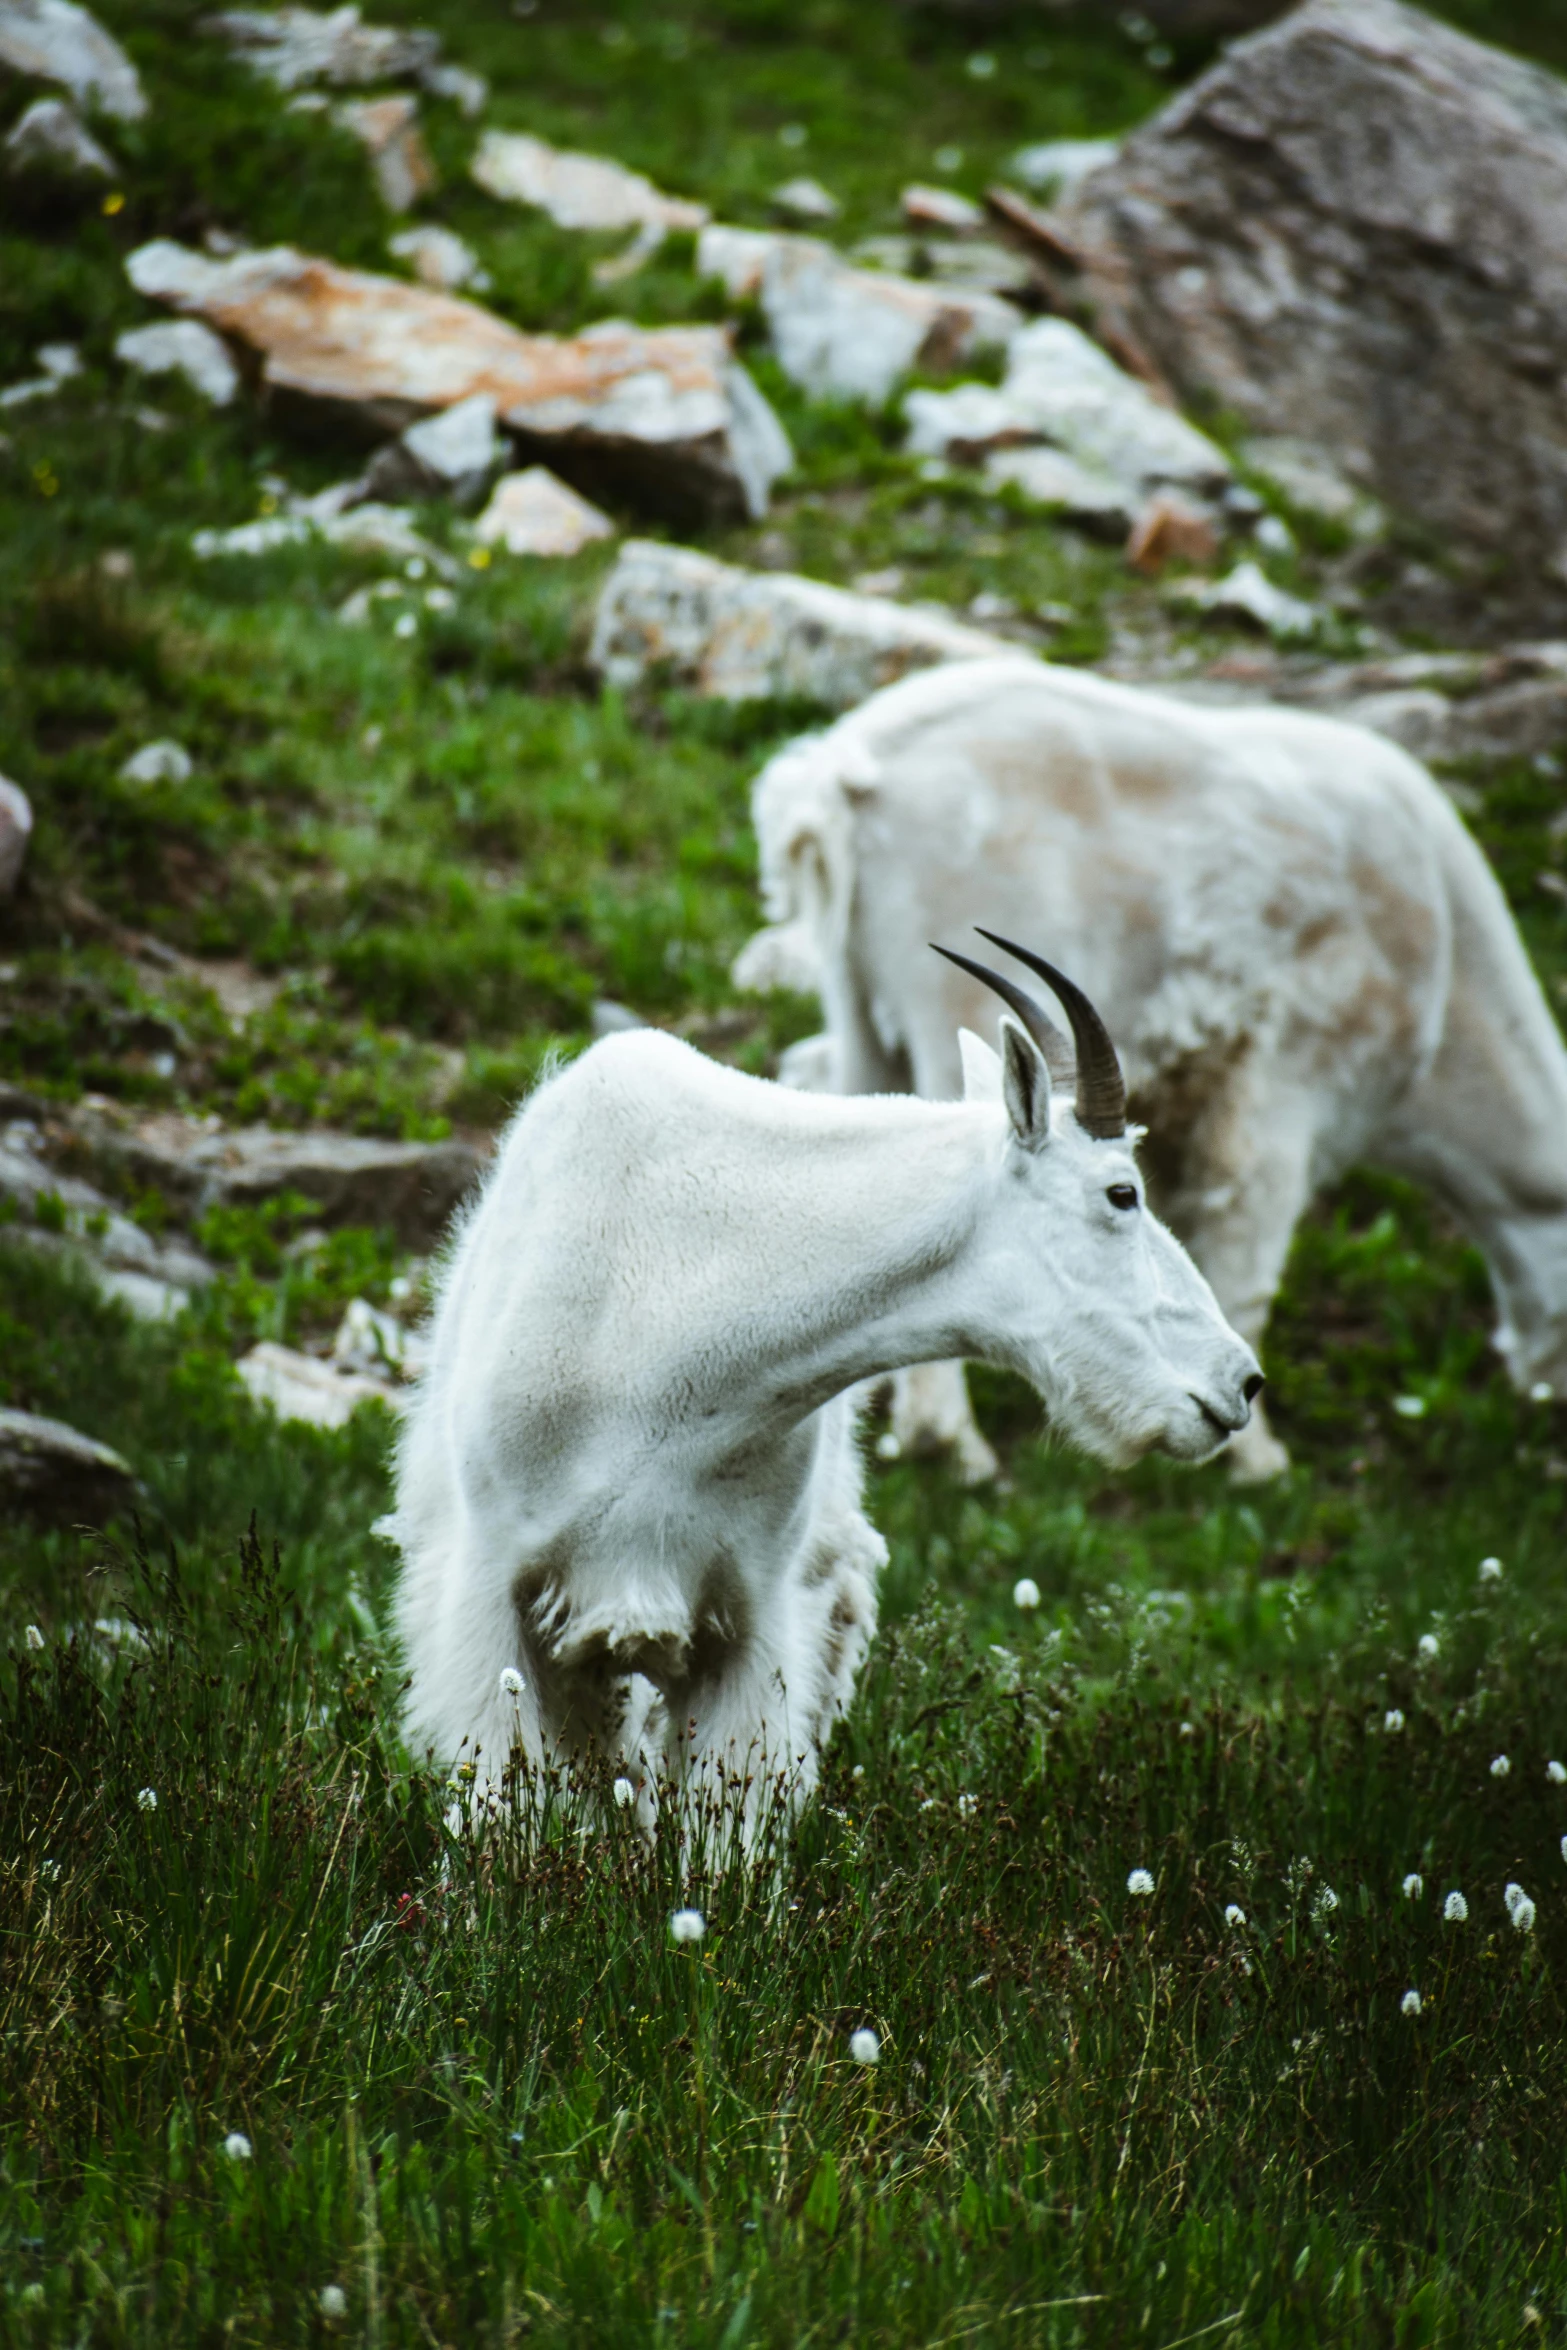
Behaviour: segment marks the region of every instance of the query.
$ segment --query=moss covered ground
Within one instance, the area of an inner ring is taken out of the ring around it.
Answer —
[[[976,1382],[1004,1482],[965,1493],[937,1463],[871,1463],[871,1511],[891,1542],[882,1638],[813,1810],[750,1876],[636,1848],[610,1803],[570,1820],[544,1795],[525,1858],[450,1835],[445,1781],[399,1747],[384,1510],[390,1422],[371,1406],[338,1435],[281,1426],[245,1400],[231,1358],[254,1337],[308,1338],[411,1271],[389,1233],[347,1232],[300,1252],[301,1203],[205,1220],[223,1279],[176,1325],[135,1325],[68,1270],[0,1238],[0,1402],[63,1415],[122,1449],[143,1479],[141,1516],[104,1534],[0,1523],[0,2337],[21,2344],[1093,2344],[1439,2344],[1567,2341],[1567,1783],[1564,1407],[1514,1398],[1490,1353],[1484,1269],[1417,1191],[1362,1175],[1304,1226],[1269,1345],[1274,1416],[1298,1463],[1287,1483],[1240,1497],[1217,1470],[1107,1476],[1048,1447],[1031,1397],[998,1377]],[[756,920],[748,781],[814,712],[602,692],[583,658],[601,556],[474,568],[450,516],[419,518],[459,559],[455,609],[341,627],[336,609],[386,565],[322,546],[202,563],[189,540],[344,475],[358,451],[246,400],[221,413],[116,366],[112,338],[145,316],[122,260],[146,236],[220,229],[385,267],[388,229],[357,148],[229,64],[184,0],[104,0],[152,96],[146,123],[111,131],[123,184],[68,209],[7,194],[0,215],[0,383],[30,374],[39,343],[78,342],[86,366],[57,397],[0,419],[0,761],[38,810],[28,887],[0,919],[0,1079],[28,1091],[414,1136],[491,1127],[607,995],[762,1073],[815,1009],[735,997],[726,970]],[[430,5],[418,13],[495,86],[488,120],[611,153],[737,220],[763,222],[777,180],[808,169],[844,198],[843,239],[891,230],[901,185],[938,176],[973,194],[1023,139],[1125,128],[1200,64],[1107,9],[951,16],[872,1]],[[840,581],[896,565],[910,595],[1050,608],[1051,649],[1084,660],[1138,631],[1193,645],[1116,553],[996,498],[929,485],[899,453],[896,419],[808,405],[747,345],[802,460],[768,520],[700,543]],[[606,247],[489,203],[462,177],[471,124],[426,105],[443,187],[422,209],[474,242],[508,317],[560,330],[615,309],[652,321],[715,315],[683,245],[612,291],[590,275]],[[1547,764],[1470,772],[1467,799],[1556,1001],[1567,966],[1559,779]],[[1567,66],[1567,7],[1469,4],[1445,12],[1471,29]],[[191,751],[187,783],[123,783],[126,755],[162,735]],[[1334,550],[1307,541],[1277,576],[1309,591]],[[668,1915],[694,1897],[705,1939],[673,1946]],[[1537,1905],[1531,1932],[1509,1923],[1511,1881]]]

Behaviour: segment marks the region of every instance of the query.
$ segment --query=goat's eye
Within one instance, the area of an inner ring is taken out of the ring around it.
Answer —
[[[1112,1206],[1119,1210],[1125,1211],[1135,1209],[1138,1204],[1138,1194],[1134,1185],[1121,1183],[1112,1185],[1107,1188],[1106,1196]]]

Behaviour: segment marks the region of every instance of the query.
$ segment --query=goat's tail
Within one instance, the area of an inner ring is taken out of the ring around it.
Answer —
[[[821,734],[803,737],[779,752],[763,769],[753,788],[752,813],[759,846],[763,905],[770,922],[743,947],[731,970],[735,986],[752,993],[782,988],[819,994],[846,951],[855,891],[851,795],[875,786],[879,773],[875,759],[853,729],[852,717]]]

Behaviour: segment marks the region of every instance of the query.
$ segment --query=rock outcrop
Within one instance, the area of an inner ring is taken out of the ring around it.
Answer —
[[[1183,396],[1207,396],[1267,435],[1292,437],[1330,452],[1339,469],[1435,531],[1492,595],[1567,613],[1567,86],[1550,74],[1471,40],[1397,0],[1308,0],[1274,27],[1237,45],[1085,182],[1057,216],[1081,256],[1101,327],[1142,352]]]
[[[62,1521],[100,1525],[134,1502],[136,1481],[132,1470],[118,1453],[55,1418],[0,1407],[0,1509],[16,1509]]]
[[[615,685],[628,686],[657,668],[691,691],[727,700],[801,696],[838,710],[850,706],[911,671],[947,660],[982,657],[1008,648],[998,639],[947,617],[793,575],[747,571],[686,548],[633,540],[625,546],[599,597],[590,656],[600,673]]]
[[[180,376],[201,396],[215,405],[229,405],[239,388],[239,372],[224,339],[193,318],[156,323],[122,332],[114,342],[115,356],[138,373],[153,375],[174,373]]]
[[[0,68],[65,87],[76,104],[126,122],[140,119],[147,113],[147,102],[134,67],[122,48],[86,9],[69,0],[0,0]]]
[[[545,467],[533,467],[503,477],[475,525],[475,535],[483,545],[500,545],[512,554],[545,557],[571,557],[592,542],[613,536],[615,527],[611,519],[554,477]]]
[[[663,511],[760,517],[772,484],[793,462],[782,427],[717,327],[643,329],[621,321],[604,321],[573,337],[524,334],[471,302],[377,274],[353,271],[284,246],[216,260],[165,239],[133,252],[127,270],[138,291],[206,322],[255,352],[270,390],[359,414],[367,423],[391,432],[480,393],[489,395],[505,428],[564,475],[619,488],[645,506]]]

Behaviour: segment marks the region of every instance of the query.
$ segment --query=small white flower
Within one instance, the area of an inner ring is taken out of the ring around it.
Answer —
[[[1503,1575],[1503,1567],[1501,1559],[1492,1555],[1479,1562],[1478,1577],[1481,1582],[1493,1582],[1501,1580]]]
[[[1558,1785],[1567,1784],[1567,1768],[1559,1760],[1551,1759],[1546,1765],[1547,1775],[1551,1782]]]
[[[628,1807],[635,1801],[635,1789],[633,1783],[628,1777],[620,1776],[615,1779],[612,1790],[615,1803],[622,1808]]]
[[[1192,1722],[1183,1720],[1179,1726],[1179,1735],[1184,1738],[1191,1738],[1196,1736],[1196,1726]]]
[[[1021,1611],[1029,1611],[1039,1608],[1041,1596],[1037,1582],[1027,1576],[1018,1580],[1014,1587],[1013,1598],[1015,1606]]]
[[[1242,1908],[1235,1903],[1227,1905],[1224,1914],[1226,1924],[1234,1929],[1244,1928],[1247,1922],[1246,1914]]]
[[[25,1644],[30,1651],[42,1651],[46,1645],[44,1635],[36,1624],[30,1623],[25,1626]]]
[[[1504,1889],[1504,1902],[1510,1919],[1516,1930],[1526,1933],[1533,1930],[1536,1920],[1536,1905],[1517,1882],[1509,1882]]]
[[[156,1791],[150,1786],[141,1789],[137,1794],[136,1801],[139,1809],[145,1813],[155,1812],[158,1807],[158,1797]]]
[[[1490,1775],[1497,1778],[1504,1778],[1510,1773],[1510,1760],[1506,1753],[1495,1755],[1489,1766]]]
[[[901,1457],[902,1447],[898,1437],[892,1430],[883,1432],[876,1440],[875,1450],[878,1458],[888,1462],[896,1461]]]
[[[1454,1890],[1447,1895],[1443,1907],[1443,1917],[1446,1922],[1462,1923],[1468,1921],[1468,1907],[1466,1899],[1460,1891]]]
[[[393,633],[396,638],[406,640],[416,636],[418,624],[415,614],[405,612],[398,617],[394,625]]]
[[[1555,1391],[1552,1383],[1547,1380],[1540,1380],[1533,1383],[1529,1390],[1529,1400],[1540,1403],[1553,1401]]]
[[[1387,1734],[1394,1735],[1402,1732],[1405,1727],[1405,1716],[1402,1710],[1397,1708],[1391,1708],[1386,1711],[1384,1721],[1384,1729]]]
[[[240,2132],[236,2131],[228,2134],[223,2141],[223,2152],[231,2160],[238,2162],[249,2161],[252,2156],[252,2145],[248,2137]]]
[[[977,52],[970,55],[966,62],[966,70],[970,78],[978,80],[987,80],[995,75],[997,62],[995,56],[987,52]]]
[[[509,1666],[500,1671],[499,1682],[502,1694],[517,1700],[522,1694],[525,1686],[522,1674],[514,1667]]]
[[[416,582],[423,579],[426,574],[427,564],[422,557],[412,556],[405,562],[404,573],[407,578]]]
[[[978,1807],[978,1797],[971,1792],[959,1793],[957,1800],[957,1808],[960,1816],[966,1819],[974,1815]]]
[[[865,1776],[865,1767],[863,1763],[858,1763],[852,1768],[851,1777],[854,1781],[862,1781]]]
[[[1407,1419],[1415,1420],[1425,1417],[1429,1408],[1426,1398],[1412,1394],[1402,1394],[1393,1398],[1393,1408],[1396,1414]]]
[[[335,2284],[328,2284],[321,2288],[318,2297],[318,2304],[321,2314],[328,2319],[339,2319],[346,2315],[348,2306],[346,2294],[341,2287]]]
[[[705,1920],[702,1913],[694,1908],[685,1908],[673,1913],[670,1922],[671,1937],[678,1944],[694,1943],[701,1940],[705,1932]]]
[[[1150,1872],[1142,1868],[1134,1868],[1129,1874],[1127,1880],[1127,1892],[1131,1895],[1141,1897],[1151,1896],[1155,1890],[1155,1881]]]
[[[1422,2011],[1422,2000],[1418,1990],[1411,1988],[1402,1996],[1401,2011],[1406,2016],[1418,2016]]]
[[[1419,1899],[1423,1897],[1424,1887],[1423,1878],[1418,1872],[1409,1872],[1402,1880],[1402,1891],[1405,1899]]]
[[[861,2027],[850,2036],[849,2047],[851,2058],[858,2064],[868,2067],[875,2066],[879,2062],[880,2042],[875,2031],[867,2027]]]
[[[1421,1662],[1431,1662],[1438,1656],[1440,1647],[1437,1637],[1429,1632],[1421,1635],[1417,1645],[1417,1653]]]
[[[1340,1898],[1331,1886],[1325,1885],[1319,1889],[1312,1903],[1312,1913],[1314,1920],[1320,1924],[1326,1921],[1340,1906]]]

